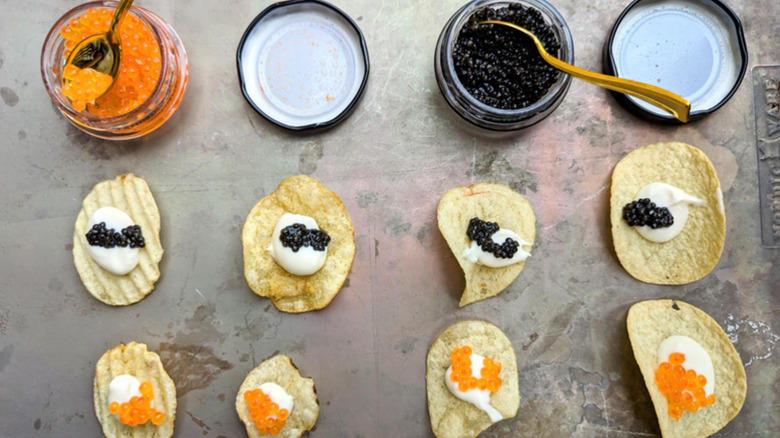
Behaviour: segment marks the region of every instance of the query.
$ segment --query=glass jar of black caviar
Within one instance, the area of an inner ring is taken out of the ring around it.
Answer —
[[[562,101],[570,85],[571,77],[554,69],[542,60],[530,39],[518,31],[505,26],[479,23],[485,20],[497,20],[515,23],[533,32],[542,42],[548,52],[569,64],[573,64],[573,43],[570,31],[560,13],[544,0],[474,0],[464,6],[452,16],[445,26],[438,40],[435,57],[435,73],[439,87],[447,103],[464,119],[479,127],[497,131],[513,131],[533,125],[551,114]]]

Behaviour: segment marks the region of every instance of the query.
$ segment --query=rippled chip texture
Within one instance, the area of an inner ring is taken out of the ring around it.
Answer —
[[[260,200],[251,210],[244,224],[242,234],[245,277],[250,288],[258,295],[270,298],[277,309],[292,313],[297,313],[320,309],[328,305],[341,288],[349,273],[355,254],[354,228],[346,209],[337,195],[323,187],[318,181],[304,175],[285,178],[274,192]],[[270,245],[274,229],[279,219],[285,212],[313,217],[320,229],[330,236],[325,263],[319,271],[307,276],[299,276],[289,273],[274,261],[267,249]]]
[[[159,263],[164,253],[159,236],[161,227],[160,216],[155,200],[145,180],[129,173],[97,184],[84,199],[75,224],[73,240],[73,252],[75,266],[87,290],[96,298],[106,304],[117,306],[129,305],[140,301],[154,289],[154,285],[160,276]],[[140,225],[145,241],[145,247],[139,249],[139,263],[132,271],[125,275],[117,275],[105,270],[94,261],[87,249],[88,244],[85,237],[88,220],[93,213],[101,207],[115,207],[127,213],[136,225]]]
[[[497,295],[509,286],[521,272],[526,262],[522,261],[505,267],[494,268],[471,262],[461,255],[472,244],[466,232],[470,220],[475,217],[488,222],[497,222],[500,227],[514,231],[519,237],[532,244],[535,239],[535,216],[529,202],[522,196],[507,186],[497,183],[477,183],[469,187],[459,186],[448,190],[439,202],[437,214],[438,226],[447,243],[465,274],[466,286],[459,303],[460,307]],[[530,252],[528,247],[522,247]]]
[[[610,209],[613,242],[618,259],[627,272],[640,281],[656,284],[686,284],[697,280],[708,274],[716,265],[724,248],[726,223],[721,188],[714,168],[704,153],[692,146],[682,143],[656,143],[632,151],[617,164],[612,175]],[[622,208],[633,200],[641,188],[655,182],[660,182],[672,185],[706,202],[706,206],[689,206],[689,216],[681,233],[669,241],[662,243],[652,242],[644,238],[622,218]]]
[[[276,355],[264,361],[247,375],[239,389],[236,399],[236,410],[241,421],[245,424],[249,438],[257,438],[271,436],[260,434],[251,417],[248,404],[243,397],[245,392],[255,389],[264,383],[271,382],[278,385],[294,398],[293,408],[283,428],[278,436],[284,438],[298,438],[305,432],[313,428],[319,414],[319,404],[313,379],[302,377],[299,371],[290,358],[284,355]]]
[[[739,413],[745,399],[747,385],[745,371],[739,355],[726,334],[714,319],[699,309],[681,301],[665,300],[651,300],[637,303],[630,308],[627,317],[627,329],[634,354],[654,405],[663,437],[668,438],[684,438],[705,437],[715,433],[722,428]],[[679,421],[668,414],[667,401],[655,383],[655,372],[658,366],[658,347],[663,340],[672,335],[680,335],[689,337],[701,345],[710,356],[714,369],[714,387],[715,403],[694,413],[685,411]]]
[[[115,348],[106,352],[97,362],[95,372],[93,394],[96,415],[102,427],[105,438],[167,438],[173,436],[175,415],[177,403],[175,384],[166,372],[160,359],[156,353],[148,351],[146,344],[132,342],[126,345],[121,344]],[[131,427],[120,422],[109,412],[108,395],[110,382],[116,377],[123,374],[134,375],[141,383],[148,382],[152,383],[154,398],[154,408],[165,415],[165,421],[157,427],[150,421],[144,424]]]
[[[501,387],[490,396],[490,404],[501,413],[504,419],[511,418],[516,415],[520,402],[517,362],[514,350],[510,341],[498,327],[484,321],[463,321],[453,325],[447,329],[434,341],[429,350],[426,363],[426,383],[429,415],[433,432],[437,438],[474,438],[493,424],[486,413],[470,403],[460,400],[453,395],[445,385],[444,377],[447,369],[451,364],[451,354],[453,349],[468,345],[474,353],[491,358],[496,362],[501,363],[502,369],[498,377],[503,381]]]

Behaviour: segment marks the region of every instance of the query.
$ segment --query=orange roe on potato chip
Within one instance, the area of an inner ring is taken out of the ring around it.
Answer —
[[[452,368],[452,372],[450,378],[453,382],[458,384],[458,389],[462,392],[477,388],[481,390],[487,390],[493,393],[500,388],[502,381],[498,376],[502,368],[500,363],[496,363],[490,358],[485,358],[483,362],[483,367],[480,372],[481,378],[473,378],[471,358],[472,350],[468,345],[461,348],[455,348],[451,354]]]
[[[152,385],[148,382],[144,382],[140,386],[139,390],[142,396],[134,396],[127,402],[122,403],[112,402],[109,406],[109,413],[118,415],[120,422],[129,426],[134,426],[144,424],[150,420],[155,425],[161,425],[165,420],[165,415],[150,406],[154,398]]]
[[[704,388],[707,382],[706,376],[699,375],[693,370],[686,370],[682,365],[685,361],[685,355],[681,353],[671,353],[667,362],[659,364],[655,374],[655,380],[661,393],[666,397],[668,404],[668,412],[670,416],[679,420],[685,410],[695,412],[699,409],[714,404],[715,400],[714,394],[706,396]]]
[[[279,409],[279,406],[271,400],[270,396],[266,394],[258,388],[244,393],[244,400],[248,403],[250,411],[250,418],[254,421],[256,426],[261,434],[267,434],[278,435],[284,426],[290,413],[285,409]]]
[[[155,89],[159,81],[161,69],[161,57],[159,44],[149,27],[135,16],[127,15],[119,27],[122,50],[119,72],[113,84],[109,76],[90,69],[66,68],[63,72],[64,83],[62,88],[63,94],[71,100],[73,108],[78,111],[86,110],[94,115],[105,118],[123,115],[135,109],[148,98]],[[89,36],[108,31],[113,13],[113,9],[100,8],[91,8],[88,12],[71,21],[60,30],[60,34],[66,41],[65,59],[77,43]]]

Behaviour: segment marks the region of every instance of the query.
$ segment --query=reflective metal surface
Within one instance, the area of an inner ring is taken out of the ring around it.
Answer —
[[[554,115],[510,138],[478,133],[451,110],[437,88],[433,70],[434,47],[443,25],[464,1],[414,2],[347,0],[335,3],[359,23],[371,52],[372,71],[362,100],[348,119],[326,131],[309,134],[291,133],[266,121],[243,99],[233,58],[244,28],[271,1],[137,1],[170,22],[184,42],[190,61],[190,86],[180,108],[164,126],[139,140],[112,142],[89,137],[61,116],[44,89],[39,70],[40,47],[51,24],[77,3],[71,0],[15,2],[2,0],[0,19],[0,176],[0,437],[100,436],[91,400],[94,365],[103,352],[121,342],[138,341],[159,353],[178,390],[176,437],[240,437],[246,434],[233,408],[238,385],[256,364],[278,351],[290,355],[305,376],[314,377],[322,410],[312,437],[431,437],[424,386],[425,356],[434,338],[454,321],[478,318],[503,328],[517,351],[522,399],[518,416],[486,431],[484,437],[638,437],[659,435],[656,419],[629,346],[624,324],[628,307],[641,299],[680,298],[708,312],[731,337],[746,366],[749,393],[743,410],[718,437],[770,437],[780,432],[778,406],[780,321],[780,251],[762,246],[752,90],[747,80],[726,105],[704,119],[681,126],[663,126],[642,121],[619,106],[607,91],[576,81]],[[638,283],[621,268],[612,249],[608,220],[609,178],[616,161],[638,146],[660,141],[681,141],[700,147],[714,163],[723,188],[728,226],[725,250],[716,269],[703,279],[685,286],[664,287]],[[355,225],[357,253],[347,285],[325,310],[298,315],[284,314],[251,292],[244,280],[240,232],[246,213],[284,177],[300,173],[309,174],[342,197]],[[156,290],[140,303],[124,308],[107,307],[87,294],[73,266],[70,243],[81,201],[95,183],[129,171],[147,179],[161,211],[164,254]],[[528,197],[537,215],[537,242],[521,276],[500,296],[461,309],[456,306],[465,281],[436,226],[437,200],[449,187],[490,180],[505,183]],[[554,3],[572,29],[579,67],[598,71],[607,33],[626,3],[613,0],[579,2],[558,0]],[[752,66],[780,63],[776,1],[730,1],[744,23]]]

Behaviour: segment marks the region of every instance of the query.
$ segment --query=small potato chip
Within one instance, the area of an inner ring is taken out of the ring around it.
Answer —
[[[498,295],[513,282],[523,269],[525,261],[503,267],[495,268],[473,263],[461,255],[471,245],[471,241],[466,233],[470,220],[475,217],[488,222],[496,222],[501,228],[511,230],[524,240],[533,244],[535,237],[535,216],[529,203],[524,197],[505,185],[496,183],[478,183],[468,187],[458,186],[447,191],[438,204],[437,216],[439,228],[465,274],[466,286],[459,303],[460,307]],[[530,247],[524,246],[525,250],[530,252]]]
[[[500,378],[502,383],[498,390],[490,395],[490,404],[501,413],[504,419],[512,418],[516,415],[520,402],[517,362],[514,350],[510,341],[498,327],[484,321],[463,321],[450,326],[434,341],[429,350],[426,363],[426,380],[428,407],[432,430],[437,438],[474,438],[493,424],[487,414],[472,404],[456,398],[445,385],[445,374],[451,363],[451,356],[453,349],[468,345],[473,352],[501,364]]]
[[[250,288],[258,295],[270,298],[277,309],[292,313],[298,313],[325,308],[341,288],[349,273],[355,254],[354,227],[341,199],[309,176],[299,175],[284,179],[275,191],[258,202],[250,212],[244,224],[242,234],[245,277]],[[325,263],[319,271],[307,276],[299,276],[289,273],[276,262],[267,250],[271,243],[273,232],[279,219],[285,212],[309,216],[316,221],[320,229],[330,236]]]
[[[695,147],[681,143],[656,143],[632,151],[617,164],[612,175],[610,207],[613,242],[618,259],[627,272],[640,281],[656,284],[686,284],[697,280],[708,274],[718,262],[724,246],[726,228],[722,192],[715,170],[706,155]],[[652,242],[644,238],[622,218],[623,207],[634,200],[641,188],[655,182],[660,182],[672,185],[706,202],[705,206],[690,206],[688,219],[680,234],[669,241],[661,243]]]
[[[145,180],[130,174],[118,176],[114,179],[98,183],[85,198],[75,224],[73,240],[73,252],[75,266],[87,290],[96,298],[106,304],[117,306],[129,305],[140,301],[154,289],[154,285],[160,276],[159,263],[163,254],[163,250],[160,239],[160,215],[153,196]],[[85,237],[90,216],[100,207],[114,207],[127,213],[136,225],[140,226],[145,242],[145,247],[139,249],[139,261],[137,266],[126,275],[117,275],[104,269],[95,262],[87,249],[88,244]]]
[[[627,328],[634,355],[644,379],[655,408],[662,434],[666,438],[684,438],[705,437],[715,433],[722,428],[739,413],[745,399],[747,384],[745,371],[739,355],[725,333],[715,320],[699,309],[681,301],[665,300],[651,300],[637,303],[630,308],[627,317]],[[687,336],[701,345],[711,358],[714,369],[714,389],[715,403],[695,412],[685,411],[678,421],[668,414],[667,401],[655,382],[655,373],[658,366],[658,347],[663,340],[674,335]]]
[[[236,399],[236,410],[239,417],[245,425],[249,438],[257,438],[271,436],[261,434],[251,418],[248,404],[244,398],[244,393],[260,387],[263,383],[270,382],[277,384],[293,397],[293,408],[284,426],[278,436],[285,438],[298,438],[305,432],[313,428],[319,414],[319,404],[313,379],[302,377],[299,371],[290,358],[284,355],[276,355],[264,361],[248,374],[239,389]]]
[[[106,352],[97,362],[95,372],[93,394],[96,415],[102,427],[105,438],[167,438],[173,435],[177,402],[175,385],[165,370],[159,357],[156,353],[148,351],[145,344],[132,342],[126,345],[121,344],[115,348]],[[165,415],[165,421],[159,425],[154,425],[151,421],[135,426],[129,426],[122,423],[109,412],[108,394],[111,381],[116,377],[124,374],[132,375],[137,378],[141,383],[150,382],[153,389],[154,401],[152,407]]]

